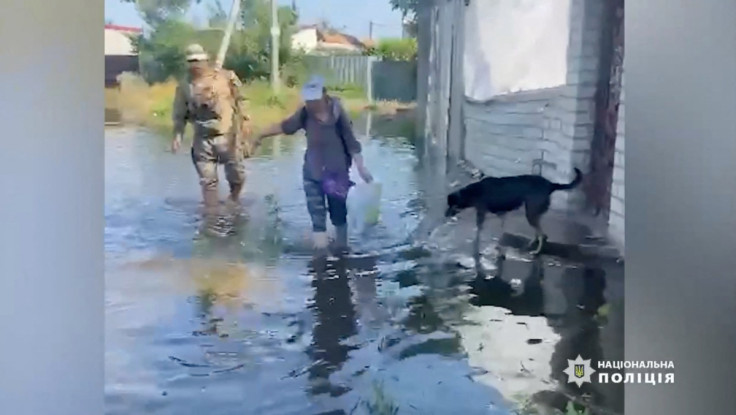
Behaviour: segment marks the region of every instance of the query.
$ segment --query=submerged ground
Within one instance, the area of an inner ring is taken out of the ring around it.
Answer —
[[[551,255],[533,259],[511,248],[505,260],[488,257],[489,272],[484,277],[457,265],[457,256],[467,254],[467,235],[458,235],[459,228],[443,224],[430,240],[418,241],[416,228],[441,224],[429,217],[428,205],[445,189],[435,181],[420,144],[405,137],[402,128],[387,127],[379,120],[355,123],[362,134],[365,159],[383,185],[382,223],[352,238],[356,250],[362,253],[342,260],[313,261],[309,247],[309,225],[300,178],[303,137],[279,138],[264,147],[262,155],[247,162],[248,186],[244,201],[248,218],[225,215],[211,224],[201,221],[196,176],[186,151],[176,155],[166,152],[168,140],[143,129],[123,127],[106,129],[106,398],[108,414],[391,414],[508,414],[530,399],[563,408],[570,397],[589,401],[600,412],[622,412],[622,385],[568,386],[563,370],[579,354],[586,358],[616,360],[623,356],[623,265],[602,261],[571,262]]]

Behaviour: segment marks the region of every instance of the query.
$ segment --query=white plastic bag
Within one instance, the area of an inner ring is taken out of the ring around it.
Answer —
[[[358,232],[363,232],[367,227],[377,224],[380,218],[380,204],[382,189],[381,183],[376,180],[368,184],[362,182],[355,185],[348,194],[347,204],[349,225]]]

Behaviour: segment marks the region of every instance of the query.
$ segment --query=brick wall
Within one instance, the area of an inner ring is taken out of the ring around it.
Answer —
[[[534,173],[535,160],[542,160],[541,143],[544,137],[545,119],[545,112],[551,100],[557,92],[555,89],[541,91],[523,92],[501,97],[489,103],[472,103],[466,101],[464,109],[465,125],[465,159],[489,175],[502,176]]]
[[[614,162],[613,182],[612,187],[611,204],[611,208],[609,216],[609,232],[613,240],[623,248],[625,241],[625,139],[625,74],[622,77],[622,90],[620,99],[617,128],[616,151]]]

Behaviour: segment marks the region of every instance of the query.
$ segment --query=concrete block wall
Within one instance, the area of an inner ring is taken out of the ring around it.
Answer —
[[[617,127],[616,150],[614,161],[614,166],[611,201],[611,207],[609,215],[609,233],[614,242],[622,249],[625,245],[625,73],[622,77],[622,88],[619,107]]]
[[[535,91],[528,91],[497,98],[488,103],[481,104],[464,102],[465,132],[464,140],[465,158],[478,168],[490,175],[506,175],[539,173],[552,181],[567,182],[573,177],[573,168],[578,167],[585,173],[590,163],[590,150],[595,124],[595,95],[599,74],[600,46],[605,0],[571,0],[569,44],[567,54],[568,66],[566,84],[561,87]],[[585,203],[582,191],[578,190],[573,192],[558,192],[553,195],[552,209],[573,211],[581,209]]]
[[[544,136],[545,120],[544,113],[550,101],[558,91],[550,88],[550,90],[523,92],[502,97],[489,103],[476,103],[466,102],[464,108],[465,132],[464,158],[488,175],[499,176],[526,174],[533,174],[536,161],[541,159],[542,155],[540,144]]]

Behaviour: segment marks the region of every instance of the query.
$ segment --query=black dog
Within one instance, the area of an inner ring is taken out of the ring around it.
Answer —
[[[517,209],[524,205],[527,221],[536,230],[536,235],[527,248],[531,250],[535,243],[538,244],[532,253],[536,255],[540,252],[547,238],[540,226],[540,217],[549,210],[551,194],[556,191],[574,189],[582,180],[582,173],[576,167],[575,172],[576,176],[574,180],[567,184],[554,183],[540,176],[532,175],[525,175],[505,177],[486,177],[479,181],[471,184],[448,195],[445,217],[454,217],[461,211],[468,208],[476,208],[476,254],[479,249],[479,239],[487,212],[500,216]]]

